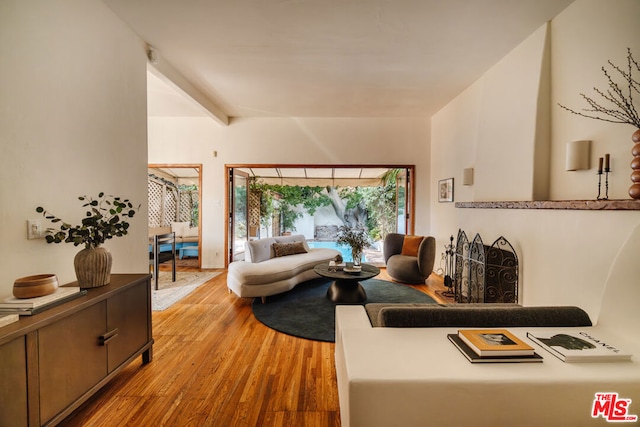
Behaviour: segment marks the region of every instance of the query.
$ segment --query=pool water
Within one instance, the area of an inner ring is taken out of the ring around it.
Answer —
[[[321,242],[317,241],[308,242],[309,248],[328,248],[337,250],[341,253],[344,262],[352,262],[353,260],[350,247],[337,244],[337,242],[323,241]],[[363,262],[366,260],[363,254]]]

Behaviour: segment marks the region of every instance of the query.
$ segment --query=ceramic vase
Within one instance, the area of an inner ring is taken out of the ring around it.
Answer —
[[[74,265],[79,288],[90,288],[103,286],[110,283],[110,276],[112,264],[112,257],[109,251],[101,246],[96,248],[86,248],[77,253],[74,259]]]
[[[634,143],[632,150],[633,159],[631,163],[631,167],[633,171],[631,175],[631,180],[633,183],[628,192],[631,198],[636,199],[640,199],[640,128],[632,135],[632,139]]]

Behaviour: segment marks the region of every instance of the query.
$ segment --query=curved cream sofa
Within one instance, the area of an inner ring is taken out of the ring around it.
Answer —
[[[282,236],[251,241],[245,243],[245,260],[232,262],[228,265],[227,286],[230,291],[241,297],[260,297],[264,303],[267,296],[273,295],[288,291],[301,282],[320,277],[313,269],[317,264],[331,260],[340,252],[336,250],[327,248],[309,248],[304,235],[293,235],[291,236]],[[291,244],[296,243],[300,253],[282,256],[277,256],[274,244]]]

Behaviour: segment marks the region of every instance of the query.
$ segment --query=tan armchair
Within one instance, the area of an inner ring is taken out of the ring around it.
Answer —
[[[431,236],[408,236],[403,234],[391,233],[386,236],[384,243],[383,253],[388,273],[391,278],[399,282],[415,284],[420,283],[425,283],[426,278],[432,273],[435,260],[435,238]]]

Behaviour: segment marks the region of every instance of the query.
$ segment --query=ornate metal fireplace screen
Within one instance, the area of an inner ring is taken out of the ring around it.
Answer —
[[[459,230],[455,250],[455,261],[454,292],[456,301],[460,303],[518,303],[518,258],[512,245],[502,235],[490,246],[484,245],[478,233],[470,244],[465,231]]]

